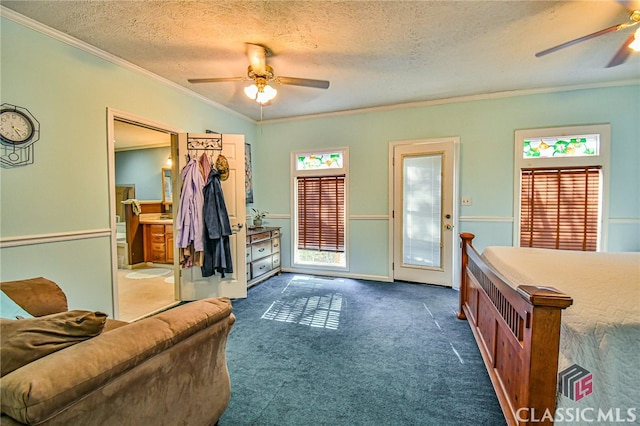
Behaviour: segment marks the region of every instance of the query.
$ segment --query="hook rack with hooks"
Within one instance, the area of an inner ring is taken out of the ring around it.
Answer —
[[[193,137],[189,136],[187,142],[187,146],[188,150],[207,150],[222,151],[222,135],[206,137]]]
[[[211,134],[211,136],[202,137],[188,136],[187,141],[187,162],[193,155],[194,150],[195,152],[195,157],[197,157],[200,151],[205,151],[210,158],[211,163],[214,159],[215,151],[222,152],[222,134]]]

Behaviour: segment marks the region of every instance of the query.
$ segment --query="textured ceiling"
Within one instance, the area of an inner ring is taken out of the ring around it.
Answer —
[[[536,52],[627,20],[630,3],[604,0],[583,2],[561,1],[243,1],[2,1],[3,6],[81,40],[174,82],[253,119],[260,119],[260,106],[243,95],[244,81],[190,85],[188,78],[245,76],[248,64],[244,42],[267,45],[275,54],[267,59],[277,75],[327,80],[332,82],[328,90],[291,86],[277,85],[278,95],[272,105],[263,107],[264,120],[515,90],[616,82],[640,78],[640,54],[634,54],[623,66],[604,68],[631,30],[605,35],[540,58],[533,56]]]

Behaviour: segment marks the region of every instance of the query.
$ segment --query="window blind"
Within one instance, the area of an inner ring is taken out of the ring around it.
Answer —
[[[600,166],[593,167],[567,168],[538,168],[521,170],[520,246],[557,249],[589,251],[595,251],[597,247],[600,194]]]
[[[338,176],[308,177],[297,177],[298,208],[298,249],[304,249],[335,252],[344,252],[345,248],[344,238],[345,230],[345,175]]]

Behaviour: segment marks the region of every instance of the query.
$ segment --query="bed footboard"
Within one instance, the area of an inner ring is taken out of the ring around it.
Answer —
[[[520,425],[535,424],[554,424],[551,419],[555,411],[561,312],[573,303],[572,298],[555,289],[547,287],[521,286],[515,289],[504,281],[502,277],[488,266],[472,245],[473,234],[462,233],[462,268],[458,319],[467,319],[478,345],[506,420],[509,425]]]

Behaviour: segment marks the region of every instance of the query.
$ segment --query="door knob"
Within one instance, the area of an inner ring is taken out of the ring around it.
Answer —
[[[454,226],[450,224],[446,224],[445,227],[445,229],[450,230],[451,230],[455,227]]]

